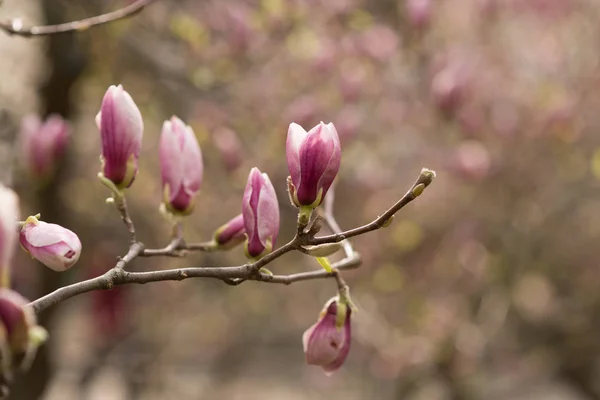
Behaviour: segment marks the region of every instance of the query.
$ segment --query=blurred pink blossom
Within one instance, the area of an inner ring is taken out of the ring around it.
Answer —
[[[481,142],[474,140],[468,140],[461,143],[457,148],[455,152],[455,163],[457,171],[464,177],[470,179],[481,179],[487,176],[491,167],[491,157],[488,150]]]
[[[424,29],[429,25],[431,17],[431,9],[432,7],[431,0],[406,0],[406,9],[408,20],[412,26],[418,29]]]
[[[397,50],[399,43],[398,33],[388,26],[382,24],[378,24],[368,29],[362,34],[360,42],[360,47],[363,52],[370,57],[379,61],[383,62],[387,61],[395,55],[397,54]]]
[[[215,146],[227,171],[232,172],[236,170],[243,162],[243,146],[236,132],[231,129],[224,127],[216,129],[213,133],[212,138]]]
[[[70,128],[68,122],[58,115],[50,115],[45,121],[41,121],[37,115],[29,115],[23,119],[20,132],[21,161],[25,168],[34,176],[38,178],[46,178],[53,173],[58,162],[65,150],[70,133]]]

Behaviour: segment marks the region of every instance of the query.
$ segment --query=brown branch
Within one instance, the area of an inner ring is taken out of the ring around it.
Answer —
[[[168,245],[160,249],[145,249],[138,255],[141,257],[164,256],[171,257],[182,257],[186,255],[185,249],[187,249],[184,242],[182,238],[174,238]]]
[[[361,265],[361,259],[359,254],[355,252],[352,257],[344,259],[332,264],[332,269],[335,271],[328,272],[323,269],[286,275],[273,275],[261,274],[256,280],[264,282],[277,283],[287,285],[297,282],[302,281],[335,277],[337,272],[340,270],[345,270],[357,268]]]
[[[309,244],[315,245],[342,241],[348,238],[367,233],[381,228],[390,223],[393,216],[401,209],[420,195],[426,187],[430,185],[435,177],[435,172],[427,169],[423,169],[418,178],[412,186],[402,198],[384,213],[368,224],[339,233],[314,238]]]
[[[245,266],[236,266],[238,267],[199,268],[186,268],[145,272],[128,272],[121,268],[113,268],[101,276],[66,286],[58,289],[53,292],[34,301],[29,304],[37,313],[43,310],[67,299],[85,293],[96,290],[109,290],[116,286],[126,284],[143,284],[151,282],[168,281],[177,281],[189,278],[196,278],[201,277],[205,278],[228,279],[247,276],[247,270]]]
[[[172,257],[182,257],[186,256],[188,251],[203,251],[207,252],[223,250],[213,241],[193,243],[186,243],[183,237],[182,223],[178,223],[173,226],[172,240],[168,245],[160,249],[144,249],[139,255],[142,257],[163,256]]]
[[[328,226],[332,233],[336,234],[340,234],[342,230],[336,220],[334,214],[333,210],[335,197],[335,190],[330,190],[324,201],[324,214],[323,218],[325,222]],[[343,240],[342,242],[345,254],[347,258],[351,258],[354,254],[354,249],[351,243],[347,240]]]
[[[296,245],[293,240],[254,263],[231,267],[197,267],[134,273],[125,271],[125,266],[144,251],[142,243],[137,243],[131,246],[126,256],[119,260],[116,266],[101,276],[76,283],[60,288],[34,301],[29,304],[37,313],[60,302],[80,294],[96,290],[109,290],[118,285],[133,283],[141,284],[169,280],[180,280],[199,277],[219,279],[229,284],[237,284],[249,279],[260,280],[261,275],[257,275],[260,268],[270,262],[294,249]]]
[[[183,240],[178,233],[166,248],[145,250],[143,244],[138,242],[131,243],[128,253],[110,270],[101,276],[76,283],[60,288],[28,304],[38,313],[62,301],[80,294],[96,290],[108,290],[118,285],[134,283],[139,284],[171,280],[182,280],[190,278],[211,278],[218,279],[230,285],[237,285],[247,280],[284,284],[288,285],[299,281],[335,277],[339,285],[345,285],[338,271],[358,267],[361,262],[360,255],[354,251],[351,245],[345,246],[346,257],[332,265],[333,271],[318,270],[287,275],[270,275],[259,272],[262,267],[289,252],[310,244],[318,244],[338,242],[350,237],[366,233],[384,226],[397,211],[414,199],[431,183],[435,175],[433,171],[423,170],[415,183],[403,198],[383,214],[371,223],[355,229],[314,239],[314,231],[300,232],[289,242],[255,262],[238,266],[222,267],[197,267],[145,272],[127,272],[124,267],[138,256],[174,256],[183,244]],[[340,231],[332,213],[331,204],[326,211],[325,220],[334,231]]]
[[[128,211],[126,199],[123,195],[121,195],[114,198],[115,205],[120,214],[121,218],[123,222],[126,226],[130,237],[129,244],[130,242],[130,247],[137,243],[135,227],[133,221],[132,221]]]
[[[204,242],[190,243],[185,245],[182,249],[192,251],[202,251],[209,252],[214,251],[221,250],[220,248],[216,246],[215,242],[209,241],[208,242]]]
[[[196,267],[144,272],[129,272],[121,268],[113,268],[101,276],[66,286],[59,289],[30,303],[36,313],[77,295],[96,290],[109,290],[116,286],[127,284],[142,284],[163,281],[179,281],[191,278],[212,278],[221,280],[227,283],[236,285],[246,280],[254,280],[263,282],[278,283],[288,285],[295,282],[331,277],[335,277],[335,272],[330,273],[324,270],[319,270],[288,275],[269,275],[265,274],[253,275],[252,271],[257,263],[227,267]],[[360,266],[360,259],[356,253],[355,257],[343,260],[331,266],[336,269],[351,269]]]
[[[140,12],[155,0],[138,0],[127,6],[112,12],[80,20],[60,24],[28,27],[24,27],[21,19],[14,19],[7,22],[0,22],[0,30],[1,30],[11,35],[15,35],[25,37],[42,36],[69,32],[86,30],[94,26],[105,24],[118,20],[130,17]]]
[[[131,245],[128,252],[124,257],[120,258],[114,268],[117,269],[124,269],[126,265],[141,254],[144,250],[144,245],[138,242]]]

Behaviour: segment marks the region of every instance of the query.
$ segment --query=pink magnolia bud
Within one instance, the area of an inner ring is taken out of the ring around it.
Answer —
[[[331,374],[341,367],[345,360],[349,352],[351,343],[351,309],[346,304],[339,302],[337,297],[330,300],[324,307],[316,324],[307,329],[303,335],[303,346],[307,364],[321,366],[327,375]]]
[[[488,176],[492,166],[492,159],[490,154],[486,147],[481,142],[474,140],[466,140],[459,145],[455,153],[455,167],[456,171],[466,178],[473,179],[483,179]]]
[[[444,67],[435,73],[431,82],[430,91],[433,101],[440,111],[447,113],[451,113],[459,108],[463,101],[465,96],[469,78],[469,72],[467,66],[466,61],[455,61],[448,62]]]
[[[77,235],[73,232],[59,225],[47,223],[39,220],[35,217],[28,217],[24,225],[21,230],[19,239],[21,245],[31,256],[50,268],[56,271],[63,271],[71,267],[78,261],[80,254],[82,245]]]
[[[101,109],[96,118],[96,122],[101,133],[103,169],[103,175],[121,189],[130,187],[134,180],[138,169],[138,160],[143,134],[143,123],[140,111],[131,97],[122,87],[122,85],[109,87],[103,99]]]
[[[192,128],[185,124],[178,118],[174,116],[170,120],[164,122],[159,145],[159,155],[163,188],[163,200],[166,207],[172,212],[186,215],[192,212],[194,204],[193,198],[200,187],[203,175],[203,162],[200,148]]]
[[[66,147],[70,131],[68,123],[60,115],[51,115],[43,123],[37,115],[29,115],[23,119],[19,133],[20,137],[21,159],[23,165],[35,178],[46,178],[52,174],[58,161],[63,154]]]
[[[17,224],[19,217],[19,203],[17,195],[10,189],[0,185],[0,270],[2,273],[1,280],[8,278],[8,270],[17,240]]]
[[[220,127],[213,132],[213,141],[215,146],[220,154],[223,164],[228,172],[233,172],[239,167],[240,167],[243,161],[243,146],[236,132],[228,128]]]
[[[412,26],[418,29],[422,29],[426,27],[429,23],[431,18],[431,0],[406,0],[406,8],[408,19]]]
[[[245,238],[245,233],[243,213],[238,215],[217,229],[214,235],[214,239],[217,244],[222,248],[231,248],[243,242]]]
[[[280,220],[279,213],[279,207],[276,194],[267,174],[261,173],[259,169],[255,167],[250,172],[247,184],[243,195],[242,212],[245,230],[248,237],[245,247],[246,255],[250,258],[259,258],[271,252],[275,244],[279,229]]]
[[[341,160],[341,149],[338,134],[333,123],[325,124],[321,122],[307,133],[301,126],[292,122],[289,127],[286,145],[286,154],[288,166],[292,181],[291,194],[293,200],[297,207],[306,206],[316,208],[322,201],[338,172]]]
[[[30,302],[16,292],[9,289],[4,288],[0,290],[0,321],[5,331],[5,338],[2,338],[8,342],[1,345],[7,344],[10,351],[10,356],[16,356],[23,355],[28,352],[31,346],[30,329],[36,326],[36,321],[35,314],[31,308],[26,305]]]

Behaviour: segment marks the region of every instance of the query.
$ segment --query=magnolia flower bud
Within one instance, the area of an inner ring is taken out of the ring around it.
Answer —
[[[451,114],[459,108],[463,102],[466,94],[470,73],[468,64],[466,60],[453,59],[446,62],[434,75],[430,87],[430,91],[433,101],[440,111],[447,114]]]
[[[59,225],[39,221],[36,217],[30,216],[26,220],[24,225],[21,230],[19,239],[21,245],[31,256],[50,268],[56,271],[63,271],[71,267],[78,261],[80,254],[82,245],[77,235],[73,232]]]
[[[18,293],[4,288],[0,290],[0,321],[6,332],[6,338],[8,346],[12,354],[22,354],[27,352],[30,343],[29,330],[36,325],[35,314],[31,308],[27,307],[28,301]]]
[[[63,154],[66,147],[70,131],[68,123],[60,115],[51,115],[43,123],[37,115],[29,115],[23,119],[19,134],[22,165],[30,174],[37,178],[45,178],[50,176],[54,172],[57,162]]]
[[[227,248],[232,248],[239,244],[243,242],[245,238],[244,219],[242,214],[238,215],[217,229],[214,235],[214,240],[220,248],[229,249]]]
[[[2,274],[1,279],[5,284],[8,277],[8,271],[16,243],[17,239],[17,233],[16,228],[19,217],[19,203],[17,195],[10,189],[0,185],[0,270]]]
[[[310,365],[317,365],[322,367],[327,375],[331,374],[341,367],[349,353],[351,341],[351,325],[350,321],[351,311],[347,304],[339,301],[338,296],[328,301],[322,311],[316,324],[307,329],[303,335],[303,346],[306,358],[306,362]]]
[[[138,169],[138,160],[143,134],[143,123],[140,111],[131,97],[122,87],[122,85],[109,87],[103,99],[101,109],[96,118],[96,122],[101,133],[102,149],[102,172],[104,176],[115,184],[117,188],[122,189],[130,187],[134,180]]]
[[[279,207],[276,194],[267,174],[261,173],[258,168],[254,167],[250,172],[247,184],[243,195],[242,212],[245,230],[248,237],[245,246],[246,255],[250,258],[259,258],[271,252],[274,246],[279,229],[280,218],[279,215]]]
[[[193,198],[200,187],[203,175],[203,164],[201,150],[191,127],[187,126],[178,118],[173,116],[170,121],[164,121],[159,146],[159,155],[163,188],[163,200],[167,209],[175,213],[187,215],[193,210],[194,203]]]
[[[213,132],[213,142],[219,154],[227,172],[233,172],[243,163],[243,146],[236,132],[230,129],[221,127],[217,129]]]
[[[418,29],[422,29],[426,27],[429,23],[431,18],[431,9],[432,7],[431,0],[406,0],[406,8],[408,19],[412,26]]]
[[[295,123],[290,124],[286,144],[286,154],[288,166],[292,181],[291,196],[296,206],[300,207],[304,206],[315,208],[320,204],[336,176],[340,167],[341,155],[341,149],[338,135],[333,123],[326,124],[322,122],[307,133],[301,126]]]

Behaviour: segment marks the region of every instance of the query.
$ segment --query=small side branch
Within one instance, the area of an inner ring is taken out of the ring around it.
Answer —
[[[21,19],[14,19],[8,22],[0,22],[0,30],[12,35],[24,37],[42,36],[77,31],[83,31],[95,26],[104,24],[130,17],[140,12],[155,0],[138,0],[127,6],[112,12],[80,20],[54,25],[49,25],[28,27],[24,27]]]
[[[287,285],[297,282],[304,281],[327,278],[334,278],[338,274],[340,270],[346,270],[358,268],[361,264],[362,261],[358,253],[355,252],[353,256],[332,264],[332,272],[328,272],[323,269],[286,275],[272,275],[262,274],[257,278],[255,279],[263,282],[276,283]]]
[[[343,232],[325,236],[317,237],[312,240],[310,244],[316,245],[326,243],[339,242],[351,237],[357,236],[363,234],[379,229],[387,225],[398,211],[415,199],[432,183],[435,176],[435,172],[427,169],[423,169],[418,178],[412,186],[402,198],[380,216],[368,224],[349,230]]]
[[[123,222],[126,226],[129,234],[129,239],[130,247],[137,243],[135,227],[133,222],[130,216],[127,206],[126,198],[122,195],[115,198],[114,200],[116,207],[120,214],[121,218]]]

